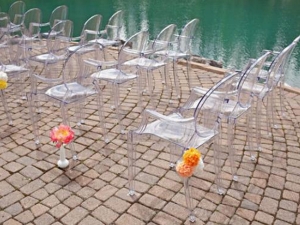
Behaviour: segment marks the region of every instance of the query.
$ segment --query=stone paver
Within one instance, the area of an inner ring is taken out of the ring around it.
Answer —
[[[49,130],[61,123],[60,109],[51,103],[41,103],[40,126],[41,145],[35,146],[27,102],[16,98],[12,89],[14,85],[10,85],[7,91],[9,106],[13,116],[14,126],[8,126],[2,104],[0,104],[0,224],[7,225],[48,225],[106,225],[110,224],[121,225],[167,225],[190,225],[182,180],[169,165],[169,152],[174,146],[155,137],[146,137],[137,145],[136,178],[135,186],[136,195],[128,196],[128,175],[127,136],[119,133],[115,110],[110,109],[111,99],[111,85],[101,85],[104,103],[102,108],[111,142],[107,144],[103,142],[102,131],[99,122],[96,99],[92,98],[86,101],[85,112],[85,123],[78,127],[75,123],[75,109],[68,110],[71,120],[70,124],[75,131],[75,148],[79,158],[78,163],[71,162],[72,167],[62,170],[57,167],[58,151],[49,138]],[[224,179],[225,195],[216,194],[213,153],[212,146],[201,148],[204,158],[205,167],[203,172],[194,174],[190,181],[196,218],[195,225],[233,224],[238,225],[259,225],[272,224],[277,225],[300,224],[300,208],[299,204],[300,194],[300,95],[295,92],[284,91],[285,95],[284,107],[287,116],[283,118],[280,115],[278,94],[275,95],[275,121],[279,128],[272,130],[272,136],[267,135],[266,114],[263,107],[261,126],[262,132],[262,151],[257,153],[257,162],[250,161],[247,149],[245,120],[237,123],[234,145],[236,149],[236,163],[239,179],[236,183],[231,180],[228,154],[221,149],[222,176]],[[149,95],[142,94],[142,106],[157,109],[160,113],[167,114],[173,111],[185,101],[189,95],[185,66],[179,64],[178,69],[182,98],[180,102],[176,97],[172,76],[170,86],[172,88],[170,94],[161,81],[162,72],[154,71],[154,91],[151,104]],[[142,110],[137,104],[136,82],[130,82],[120,86],[120,112],[127,117],[123,119],[126,132],[136,128],[140,123]],[[223,76],[194,66],[190,72],[192,83],[197,86],[210,87]],[[115,51],[108,50],[108,59],[116,58]],[[224,134],[222,142],[226,143],[226,125],[222,127]],[[29,80],[26,80],[26,92],[30,89]],[[67,146],[67,158],[72,158]],[[37,66],[36,71],[42,71]]]

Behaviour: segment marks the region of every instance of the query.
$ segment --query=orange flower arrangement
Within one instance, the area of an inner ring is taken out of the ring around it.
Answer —
[[[61,124],[58,128],[56,127],[51,130],[50,135],[51,140],[56,143],[56,147],[58,148],[63,144],[67,144],[73,140],[74,138],[74,131],[68,126]]]
[[[192,175],[194,171],[194,167],[192,167],[188,165],[185,164],[184,161],[181,161],[177,163],[176,168],[177,173],[182,177],[188,177],[192,176]]]
[[[198,165],[201,155],[201,153],[195,148],[190,148],[190,149],[184,152],[183,156],[183,160],[185,163],[186,164],[192,167],[194,167]]]
[[[183,157],[183,161],[179,161],[177,164],[176,169],[177,173],[182,177],[188,177],[192,176],[193,173],[199,162],[201,157],[201,153],[196,149],[195,148],[191,148],[184,152],[182,159]]]

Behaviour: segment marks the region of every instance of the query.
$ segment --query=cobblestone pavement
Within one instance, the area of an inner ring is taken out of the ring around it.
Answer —
[[[72,126],[76,131],[75,146],[80,161],[76,163],[72,162],[73,169],[60,170],[56,165],[59,153],[49,138],[49,130],[61,123],[59,108],[51,103],[41,104],[42,110],[39,126],[41,131],[41,144],[36,146],[33,139],[33,134],[26,100],[21,100],[13,94],[11,87],[7,91],[8,105],[12,114],[14,126],[8,125],[2,104],[0,109],[0,224],[7,225],[32,224],[41,225],[55,224],[76,225],[99,225],[104,224],[127,225],[167,225],[190,224],[183,191],[183,183],[174,171],[169,168],[169,152],[170,146],[156,138],[149,138],[138,145],[138,152],[136,185],[137,193],[135,197],[128,196],[126,135],[120,134],[115,113],[110,107],[110,86],[106,85],[103,90],[105,116],[111,142],[107,144],[104,143],[97,113],[96,102],[93,98],[86,102],[86,120],[79,130],[72,121]],[[300,153],[299,148],[300,126],[300,95],[285,91],[284,107],[287,115],[283,118],[279,115],[279,101],[276,102],[276,119],[277,129],[272,129],[272,136],[267,135],[264,114],[262,121],[263,136],[262,141],[262,151],[257,153],[257,161],[252,162],[245,147],[245,121],[241,120],[237,125],[234,145],[237,150],[236,164],[238,168],[239,182],[232,181],[226,152],[222,155],[223,159],[222,175],[225,181],[226,191],[225,195],[218,195],[215,190],[212,152],[212,148],[200,149],[204,156],[205,167],[203,172],[195,174],[191,180],[195,209],[197,220],[194,224],[224,224],[245,225],[274,224],[278,225],[293,224],[300,224],[300,195]],[[171,92],[172,103],[169,102],[170,94],[162,84],[160,73],[155,72],[155,87],[153,100],[151,104],[147,95],[142,96],[143,107],[152,107],[162,113],[167,114],[183,103],[189,95],[185,67],[179,66],[179,73],[182,99],[177,101],[175,91]],[[137,104],[136,82],[132,82],[121,86],[121,113],[125,116],[124,121],[127,131],[136,128],[141,120],[141,110]],[[191,70],[192,84],[199,86],[210,87],[222,76],[217,74],[194,68]],[[71,158],[69,150],[66,155]]]

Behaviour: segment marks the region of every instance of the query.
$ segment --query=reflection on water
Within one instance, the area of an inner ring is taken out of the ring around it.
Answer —
[[[176,24],[179,29],[188,21],[194,18],[200,18],[200,25],[193,42],[193,52],[194,54],[224,62],[225,67],[233,67],[242,68],[249,58],[258,58],[263,49],[268,49],[281,50],[300,34],[300,0],[294,0],[193,0],[186,1],[178,0],[125,0],[59,0],[43,1],[43,3],[39,0],[24,0],[27,6],[27,9],[35,7],[41,8],[43,15],[43,20],[46,22],[49,18],[51,12],[57,5],[66,4],[69,8],[69,17],[76,25],[74,31],[75,35],[79,35],[83,24],[90,16],[99,13],[103,16],[102,27],[104,27],[111,15],[116,11],[121,9],[125,11],[125,26],[122,31],[122,39],[127,37],[142,29],[148,29],[153,38],[166,26],[172,23]],[[291,58],[289,66],[288,81],[290,85],[300,87],[300,74],[297,73],[300,69],[300,47],[297,46]],[[1,8],[5,11],[13,1],[7,0],[1,3]]]

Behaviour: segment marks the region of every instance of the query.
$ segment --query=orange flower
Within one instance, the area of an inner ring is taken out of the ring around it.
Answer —
[[[74,133],[72,129],[68,126],[61,124],[58,128],[56,127],[52,129],[50,133],[50,137],[53,142],[56,142],[56,147],[58,147],[58,148],[63,144],[67,144],[72,141],[74,137]]]
[[[182,177],[188,177],[192,176],[192,175],[194,171],[194,167],[192,167],[184,163],[184,161],[181,161],[177,163],[176,168],[177,173]]]
[[[201,153],[195,148],[190,148],[190,149],[184,152],[183,156],[183,160],[185,164],[190,166],[193,167],[197,166],[199,162],[201,155]]]

